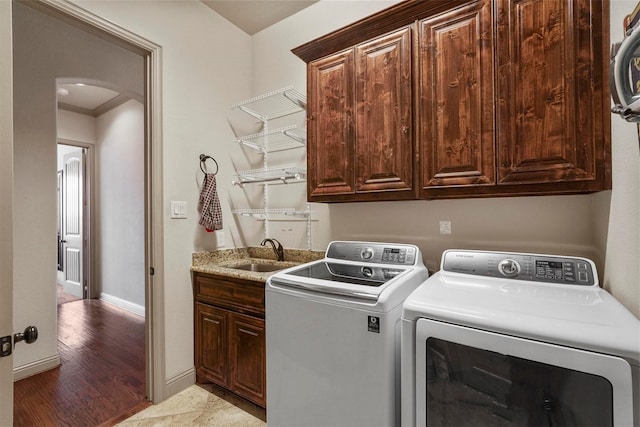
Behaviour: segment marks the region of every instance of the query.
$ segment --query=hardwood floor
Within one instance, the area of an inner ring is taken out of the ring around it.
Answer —
[[[79,300],[58,305],[58,349],[61,359],[61,367],[24,379],[14,383],[14,426],[111,426],[150,405],[145,396],[145,361],[144,318],[97,300]]]

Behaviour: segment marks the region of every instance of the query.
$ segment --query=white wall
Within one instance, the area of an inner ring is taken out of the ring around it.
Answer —
[[[609,291],[627,306],[636,316],[640,317],[640,158],[637,126],[625,121],[615,114],[612,119],[612,171],[613,189],[611,193],[611,205],[608,224],[607,253],[604,285]],[[612,0],[611,5],[611,42],[622,41],[622,24],[624,16],[632,12],[637,5],[637,1]]]
[[[605,284],[631,311],[640,316],[639,298],[638,201],[638,157],[635,127],[613,117],[613,148],[614,190],[591,195],[526,197],[428,201],[335,204],[329,205],[313,204],[312,209],[319,220],[315,227],[314,248],[322,250],[332,239],[356,239],[386,241],[412,242],[419,245],[430,268],[437,266],[443,249],[454,247],[550,253],[584,256],[594,259]],[[305,64],[290,52],[292,48],[388,6],[395,2],[333,1],[324,0],[253,36],[253,83],[257,93],[291,83],[304,92],[306,85]],[[635,2],[613,0],[612,5],[612,40],[619,38],[622,15],[634,10]],[[439,234],[439,220],[452,220],[452,234],[446,237]]]
[[[144,105],[137,101],[131,100],[96,118],[97,150],[97,228],[97,255],[100,260],[97,278],[100,289],[100,298],[137,314],[144,315],[145,299],[145,242],[144,238],[145,222],[144,171]]]
[[[80,142],[96,145],[95,144],[97,140],[96,129],[96,120],[94,117],[87,115],[60,109],[57,110],[58,139]]]

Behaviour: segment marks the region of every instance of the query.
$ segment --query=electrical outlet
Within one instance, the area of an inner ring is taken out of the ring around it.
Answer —
[[[443,235],[448,235],[452,234],[451,221],[440,221],[440,234]]]
[[[215,233],[216,241],[216,245],[218,248],[225,247],[225,234],[224,230],[217,230]]]

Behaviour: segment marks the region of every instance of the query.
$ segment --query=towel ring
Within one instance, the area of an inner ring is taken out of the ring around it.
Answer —
[[[213,171],[214,176],[218,172],[219,168],[217,161],[212,157],[207,155],[201,154],[200,155],[200,168],[204,174],[208,174],[207,173],[205,169],[206,164],[206,160],[211,159],[215,163],[216,169],[214,173]]]

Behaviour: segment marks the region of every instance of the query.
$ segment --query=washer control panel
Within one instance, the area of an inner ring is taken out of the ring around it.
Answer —
[[[380,243],[345,241],[338,241],[330,243],[326,253],[327,258],[368,263],[402,265],[422,265],[422,261],[420,251],[416,246],[410,245]]]
[[[456,250],[447,250],[443,256],[441,269],[446,272],[454,272],[481,276],[562,284],[589,286],[598,286],[597,273],[593,262],[585,258],[565,257],[546,255],[518,253],[483,252]]]

